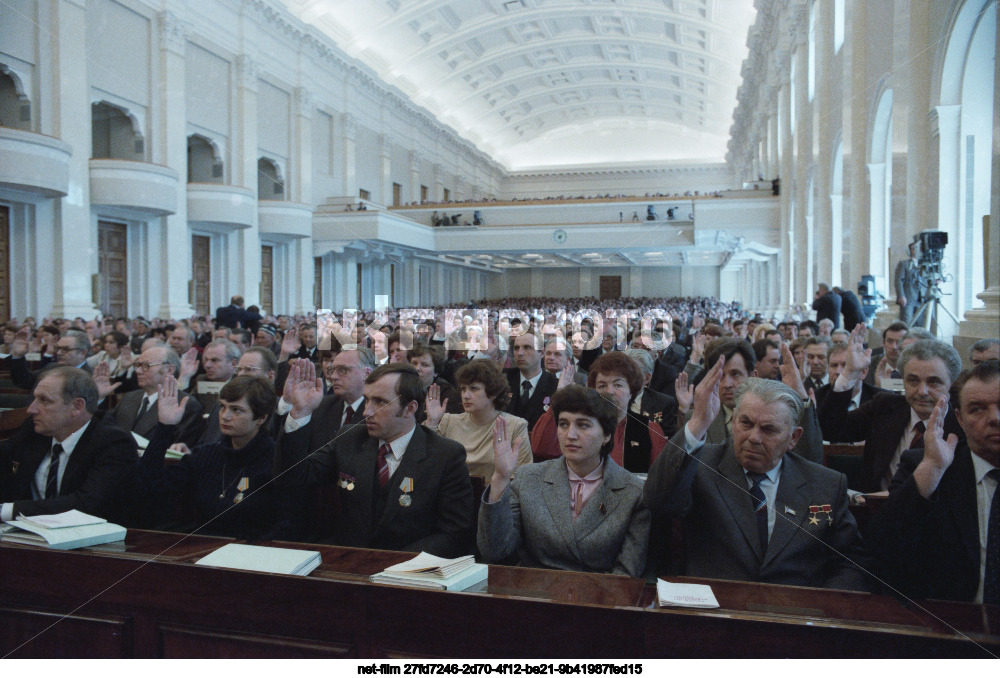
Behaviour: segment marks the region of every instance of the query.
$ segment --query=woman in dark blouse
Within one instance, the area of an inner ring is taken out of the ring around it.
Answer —
[[[164,466],[164,458],[175,428],[183,416],[186,396],[178,403],[176,380],[169,376],[159,388],[157,402],[159,423],[139,464],[139,495],[144,498],[147,507],[156,517],[155,524],[206,534],[244,539],[275,539],[292,537],[287,493],[265,486],[272,477],[274,442],[262,426],[276,406],[276,397],[271,383],[262,377],[236,376],[220,390],[220,429],[223,437],[216,443],[199,445],[177,463]]]

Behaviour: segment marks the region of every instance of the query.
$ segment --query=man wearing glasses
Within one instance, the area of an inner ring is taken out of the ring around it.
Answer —
[[[122,428],[149,439],[158,422],[158,411],[157,407],[158,389],[167,374],[178,375],[181,367],[180,357],[173,350],[164,346],[156,346],[145,349],[133,363],[139,389],[124,394],[108,416]],[[195,397],[188,397],[183,418],[177,428],[172,443],[182,442],[189,446],[196,444],[204,425],[202,414],[204,409]],[[187,395],[182,392],[177,397],[182,398]]]
[[[228,382],[234,376],[264,377],[274,384],[277,362],[271,350],[260,346],[252,346],[242,355],[233,369],[229,361],[224,361],[225,371],[220,373],[213,368],[212,373],[218,381]],[[222,438],[219,416],[221,405],[216,397],[216,402],[203,416],[205,425],[197,444],[214,444]],[[275,438],[277,430],[276,414],[272,413],[262,428]],[[176,443],[170,447],[188,454],[190,450],[182,443]],[[219,379],[221,374],[226,379]],[[223,347],[217,349],[222,352]],[[205,352],[209,355],[209,348]]]
[[[86,361],[90,348],[90,341],[85,333],[74,330],[69,330],[58,341],[56,347],[56,361],[43,366],[40,370],[34,372],[30,370],[24,357],[28,351],[28,344],[27,337],[18,336],[12,343],[9,363],[12,382],[19,388],[31,391],[46,371],[61,366],[76,367],[89,373],[93,371]]]

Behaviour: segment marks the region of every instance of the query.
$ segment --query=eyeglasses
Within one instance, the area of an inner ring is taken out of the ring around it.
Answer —
[[[138,361],[136,361],[132,364],[135,370],[145,370],[165,364],[167,364],[166,361],[154,363],[150,363]]]
[[[236,372],[238,374],[250,373],[259,372],[263,372],[262,368],[250,366],[240,366],[242,367],[237,367]]]
[[[355,369],[358,367],[346,366],[336,366],[331,369],[334,373],[340,376],[345,376],[351,373]]]
[[[68,346],[58,346],[54,349],[57,354],[76,351],[82,350],[74,346],[66,347]]]

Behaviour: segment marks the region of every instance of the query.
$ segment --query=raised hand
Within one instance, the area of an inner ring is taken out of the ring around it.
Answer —
[[[787,344],[782,343],[780,350],[782,357],[782,363],[780,366],[780,370],[783,383],[796,391],[803,398],[810,397],[804,386],[801,372],[795,362],[792,354]]]
[[[678,412],[686,413],[690,410],[694,397],[694,386],[689,384],[688,374],[685,372],[680,372],[675,381],[675,394],[678,405]]]
[[[508,433],[506,421],[502,415],[497,417],[493,431],[494,465],[494,472],[491,482],[490,501],[496,501],[503,493],[510,481],[517,464],[518,452],[523,440],[519,439],[511,443]]]
[[[178,425],[183,418],[188,396],[178,401],[178,392],[177,381],[173,376],[168,374],[158,388],[157,410],[159,422],[166,425]]]
[[[871,349],[864,349],[864,341],[867,331],[865,323],[858,323],[852,331],[848,343],[848,350],[845,367],[842,373],[852,388],[860,377],[863,371],[870,366],[871,358]]]
[[[688,424],[692,435],[699,440],[706,434],[709,427],[716,417],[721,407],[721,402],[719,394],[719,389],[725,365],[725,356],[720,356],[719,360],[712,366],[703,379],[694,390],[694,411]]]
[[[876,369],[875,380],[875,385],[882,389],[887,387],[883,385],[883,381],[891,379],[894,368],[889,363],[887,357],[883,356],[880,360]]]
[[[110,367],[107,362],[101,361],[94,367],[92,376],[97,386],[99,397],[102,400],[115,391],[120,385],[120,383],[111,383],[110,378]]]
[[[193,376],[197,373],[199,365],[199,357],[197,349],[193,347],[185,352],[182,358],[179,379],[182,384],[188,384]]]
[[[425,400],[426,424],[431,427],[436,427],[440,422],[446,410],[448,400],[447,398],[442,402],[440,398],[440,388],[437,384],[432,383],[428,390]]]
[[[576,366],[572,364],[567,364],[563,370],[558,381],[557,390],[575,383]]]
[[[298,330],[295,328],[291,328],[286,333],[282,341],[280,351],[279,362],[283,361],[287,361],[290,356],[298,351],[301,345],[298,335]]]
[[[692,344],[692,349],[689,361],[693,364],[700,364],[704,354],[704,351],[708,341],[708,336],[700,333],[694,337]]]
[[[120,363],[120,367],[123,372],[128,370],[131,366],[134,360],[134,356],[132,352],[130,344],[126,343],[121,349],[119,359]]]
[[[28,328],[23,328],[17,332],[14,339],[11,344],[10,351],[12,356],[18,358],[22,357],[28,352],[30,335]]]
[[[944,414],[948,406],[948,396],[942,396],[939,400],[932,413],[925,423],[926,428],[923,439],[924,449],[923,458],[915,470],[913,476],[918,490],[923,497],[928,498],[934,493],[942,477],[953,461],[958,441],[958,437],[952,432],[945,440],[943,428]]]
[[[322,379],[317,378],[315,366],[311,360],[299,360],[290,369],[283,393],[284,400],[293,406],[289,414],[293,419],[300,419],[312,413],[319,405],[323,397],[323,390]]]

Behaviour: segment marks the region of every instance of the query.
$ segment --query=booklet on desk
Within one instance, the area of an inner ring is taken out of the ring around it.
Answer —
[[[2,539],[8,542],[47,546],[54,549],[65,550],[97,545],[124,540],[127,530],[122,526],[107,522],[103,519],[76,511],[66,513],[47,516],[20,517],[8,524],[18,529],[3,533]]]
[[[673,583],[657,578],[657,587],[658,601],[661,608],[670,606],[707,609],[719,608],[720,606],[710,586],[701,584],[681,583]]]
[[[219,567],[291,575],[308,575],[322,563],[320,552],[315,551],[259,546],[243,544],[228,544],[198,560],[195,564]]]
[[[443,590],[465,590],[488,579],[488,566],[484,564],[476,564],[472,556],[449,559],[441,558],[422,552],[418,556],[388,568],[381,572],[371,576],[370,580],[375,583]]]

